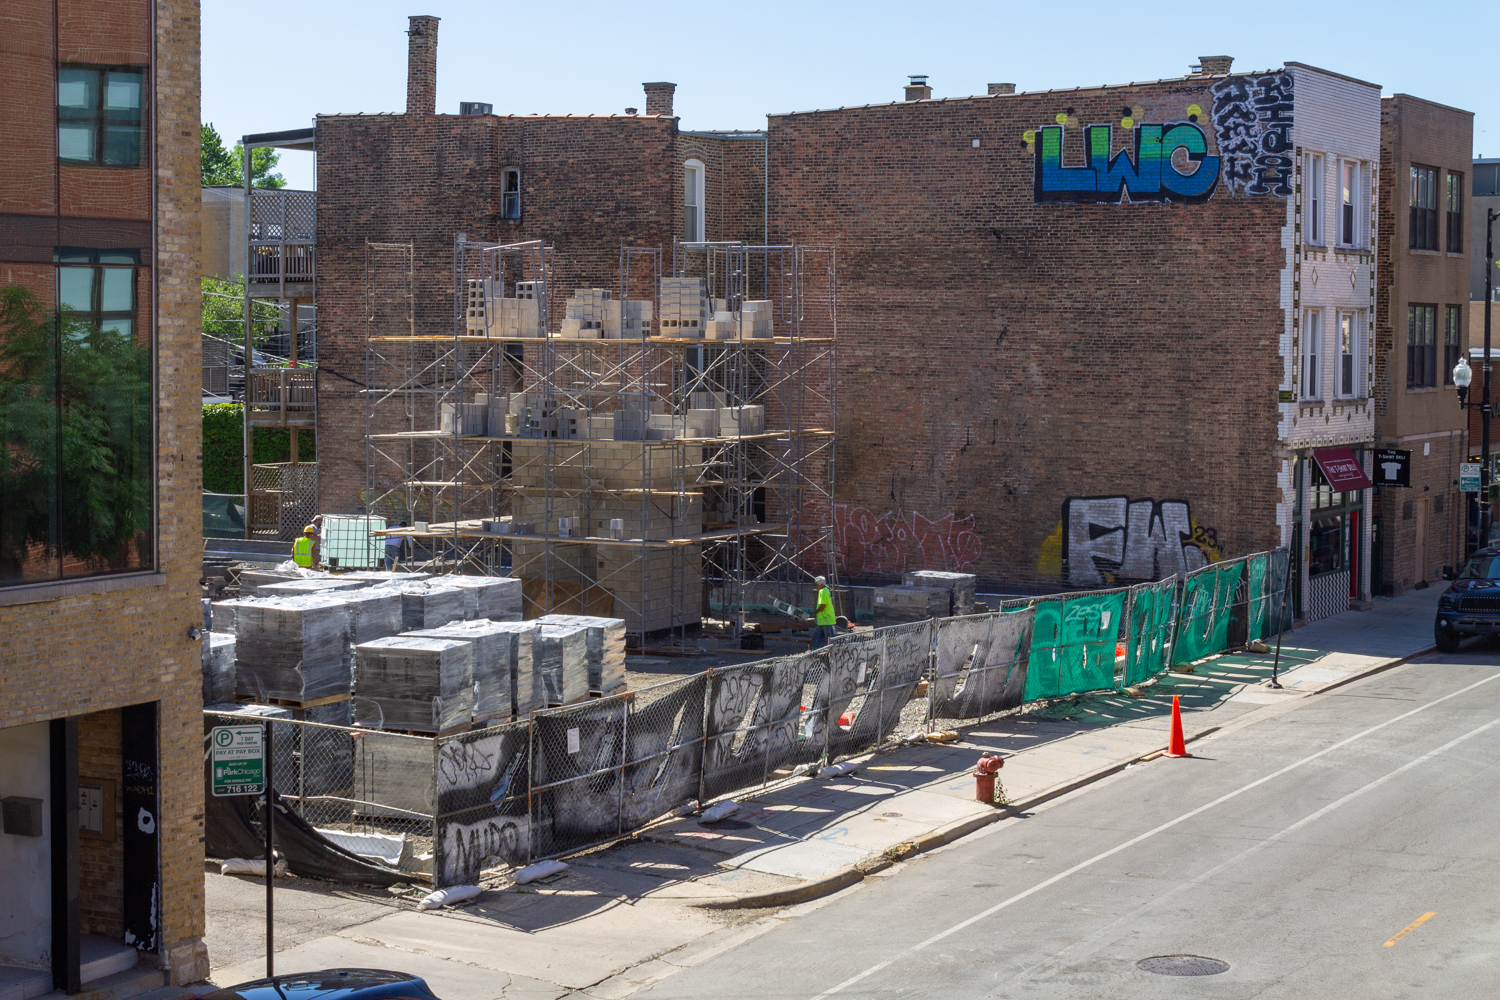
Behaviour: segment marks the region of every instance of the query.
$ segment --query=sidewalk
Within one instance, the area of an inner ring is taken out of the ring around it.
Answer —
[[[348,925],[329,933],[313,919],[299,941],[277,955],[278,970],[307,970],[339,965],[396,968],[425,975],[443,1000],[504,996],[553,997],[574,994],[615,1000],[761,933],[787,916],[767,909],[812,899],[869,877],[885,877],[903,869],[902,858],[957,838],[1013,811],[975,802],[972,769],[981,752],[1004,754],[1003,787],[1012,808],[1028,808],[1164,750],[1173,695],[1179,696],[1190,741],[1268,706],[1300,699],[1428,649],[1439,587],[1378,601],[1371,612],[1349,612],[1287,634],[1281,651],[1281,691],[1267,687],[1274,655],[1230,654],[1201,661],[1192,674],[1165,674],[1141,688],[1139,698],[1117,693],[1076,697],[966,728],[959,743],[912,745],[863,757],[860,771],[834,780],[798,779],[738,797],[740,812],[711,827],[685,816],[571,859],[565,876],[546,885],[494,888],[458,911],[417,912],[410,903],[380,891],[328,890],[303,879],[278,883],[306,902],[308,914],[328,913],[326,896],[361,897]],[[263,894],[233,877],[210,875],[210,956],[218,954],[215,937],[223,932],[231,962],[214,968],[214,982],[227,985],[263,975],[264,962],[228,942],[259,915]]]

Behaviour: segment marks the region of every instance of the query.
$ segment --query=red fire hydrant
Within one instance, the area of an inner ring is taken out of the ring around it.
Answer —
[[[1004,763],[1003,758],[998,755],[983,754],[979,760],[973,773],[976,781],[976,788],[975,792],[976,800],[990,805],[994,802],[997,773]]]

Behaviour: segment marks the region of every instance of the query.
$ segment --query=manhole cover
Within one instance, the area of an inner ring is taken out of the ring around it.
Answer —
[[[1215,959],[1190,955],[1172,955],[1146,958],[1137,963],[1137,968],[1150,973],[1173,976],[1204,976],[1220,974],[1229,970],[1229,964]]]
[[[898,812],[886,812],[881,815],[888,818],[898,818],[902,816],[902,814]]]

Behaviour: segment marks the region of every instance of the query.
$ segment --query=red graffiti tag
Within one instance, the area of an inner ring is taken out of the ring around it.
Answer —
[[[910,570],[926,569],[959,572],[969,572],[982,553],[982,544],[976,531],[974,515],[960,517],[952,513],[934,520],[919,513],[896,510],[877,515],[866,508],[834,504],[834,534],[836,547],[846,572],[854,575],[891,576]]]

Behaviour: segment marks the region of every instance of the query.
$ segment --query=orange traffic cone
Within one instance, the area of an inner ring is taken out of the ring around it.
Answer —
[[[1173,695],[1171,732],[1168,749],[1165,756],[1170,757],[1192,757],[1186,750],[1178,696]]]

